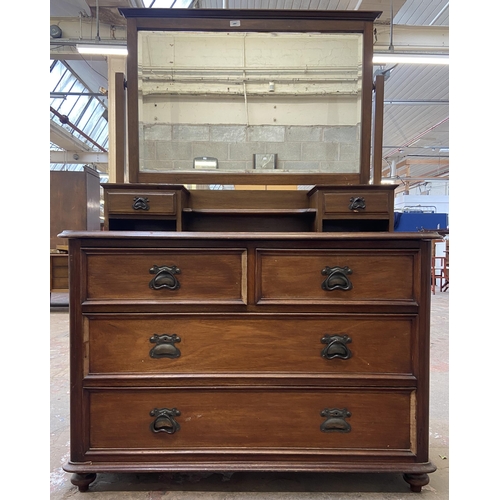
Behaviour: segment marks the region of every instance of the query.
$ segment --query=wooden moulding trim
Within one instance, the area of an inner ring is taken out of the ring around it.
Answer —
[[[339,459],[326,461],[322,456],[320,462],[303,463],[304,454],[290,460],[270,461],[269,454],[264,456],[268,463],[263,463],[257,459],[253,461],[248,459],[244,460],[236,456],[231,460],[220,460],[221,451],[217,450],[213,460],[207,457],[198,459],[194,462],[184,463],[153,462],[145,461],[140,464],[133,462],[112,463],[112,456],[107,457],[110,461],[106,463],[86,462],[79,463],[69,462],[63,466],[63,470],[72,473],[99,472],[152,472],[175,471],[204,471],[208,470],[219,471],[237,471],[242,470],[265,471],[281,471],[326,472],[376,472],[399,473],[431,473],[436,471],[436,466],[430,462],[420,463],[412,463],[410,454],[407,461],[402,462],[404,457],[395,457],[395,463],[380,461],[375,463],[366,461],[374,459],[370,456],[365,460],[359,460],[351,463],[347,463]],[[137,461],[137,454],[131,458]],[[283,450],[278,450],[282,454]]]
[[[243,185],[267,184],[268,185],[320,185],[324,184],[355,185],[359,185],[360,181],[360,174],[317,174],[305,173],[301,174],[287,173],[268,173],[264,174],[244,173],[228,173],[210,172],[209,174],[197,172],[166,172],[160,173],[138,172],[138,183],[191,184],[220,184]]]
[[[162,9],[118,8],[119,12],[127,19],[133,18],[137,19],[138,24],[145,23],[157,19],[161,20],[162,22],[166,19],[202,19],[204,23],[208,19],[228,19],[281,20],[296,20],[300,21],[309,19],[323,21],[341,21],[343,26],[346,21],[369,22],[373,22],[381,15],[381,11],[366,11],[296,10],[270,10],[254,9],[250,10],[242,9],[191,9],[187,10],[181,9]]]
[[[184,208],[182,212],[189,213],[195,213],[218,214],[230,215],[232,214],[236,215],[241,214],[264,215],[274,215],[301,214],[314,214],[317,212],[316,209],[310,209],[306,208],[302,209],[213,209],[209,208],[205,209],[200,209]]]
[[[151,190],[156,191],[182,191],[186,193],[190,193],[189,192],[184,185],[180,184],[175,185],[170,183],[165,183],[161,184],[157,183],[151,184],[150,185],[143,183],[102,183],[101,185],[104,191],[125,190],[135,190],[139,189],[142,191],[147,191]]]
[[[317,465],[317,456],[329,457],[330,461],[338,464],[339,458],[347,461],[348,466],[352,464],[358,464],[365,459],[373,461],[375,456],[384,465],[396,462],[415,463],[415,455],[408,449],[387,449],[377,448],[361,450],[357,448],[298,448],[294,447],[286,448],[256,448],[252,449],[239,447],[201,448],[194,447],[187,449],[140,449],[141,459],[146,463],[149,457],[156,459],[165,457],[168,462],[177,457],[181,465],[186,459],[190,460],[192,455],[196,455],[199,460],[206,460],[208,455],[222,456],[226,459],[230,457],[238,461],[238,457],[245,456],[244,463],[252,463],[257,456],[259,461],[268,460],[269,464],[288,461],[284,456],[289,458],[292,463],[296,463],[300,459],[306,465]],[[100,448],[96,447],[89,449],[86,453],[87,459],[97,457],[96,462],[103,462],[103,458],[111,458],[118,456],[133,457],[138,455],[138,450],[123,448]]]
[[[362,33],[365,27],[365,22],[356,20],[294,19],[247,19],[241,18],[241,26],[235,27],[229,25],[229,18],[195,18],[166,18],[162,19],[148,18],[133,18],[137,23],[137,28],[142,31],[160,30],[165,31],[200,31],[223,32],[311,32],[334,33]]]
[[[269,240],[289,241],[316,242],[323,240],[330,242],[338,242],[342,245],[346,240],[353,241],[362,241],[368,239],[375,242],[392,241],[397,241],[401,244],[407,244],[406,248],[413,249],[414,241],[438,239],[443,239],[438,233],[430,233],[410,232],[406,233],[396,232],[338,232],[318,233],[312,232],[308,233],[268,232],[211,232],[141,231],[104,231],[64,230],[57,237],[73,239],[77,238],[85,240],[90,239],[95,240],[90,245],[99,245],[99,240],[108,246],[112,240],[118,241],[115,247],[124,247],[132,240],[140,239],[151,240],[157,240],[160,246],[165,238],[170,242],[177,240],[199,240],[198,243],[202,243],[206,240],[212,240],[211,243],[218,240],[224,241],[229,238],[234,242],[245,239],[254,241]],[[88,247],[83,242],[83,251]]]
[[[416,431],[420,438],[417,444],[417,457],[427,458],[429,450],[429,420],[430,378],[430,326],[431,293],[422,295],[427,299],[421,303],[421,320],[419,336],[419,347],[420,353],[418,363],[418,375],[419,385],[418,389],[420,396],[417,401],[416,413],[417,423]],[[422,248],[421,254],[422,258],[419,263],[420,267],[420,286],[422,290],[430,290],[431,273],[423,271],[431,269],[431,250],[430,246],[435,243],[428,241],[422,241],[420,244]]]
[[[413,394],[416,388],[417,378],[411,374],[382,374],[372,373],[366,374],[355,372],[345,375],[336,376],[323,372],[309,372],[302,374],[290,372],[275,371],[277,372],[240,373],[228,372],[187,374],[183,372],[178,374],[146,373],[91,373],[85,376],[84,383],[85,389],[91,391],[105,390],[110,391],[149,391],[162,390],[175,391],[194,390],[209,391],[213,389],[231,391],[235,390],[256,391],[283,391],[296,392],[305,389],[316,390],[325,388],[337,391],[361,392],[369,390],[384,393],[396,392]]]

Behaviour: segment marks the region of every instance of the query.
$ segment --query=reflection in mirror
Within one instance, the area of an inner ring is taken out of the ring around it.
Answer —
[[[138,63],[140,172],[201,171],[242,172],[347,173],[360,173],[360,143],[362,56],[362,34],[276,33],[243,33],[138,31]]]

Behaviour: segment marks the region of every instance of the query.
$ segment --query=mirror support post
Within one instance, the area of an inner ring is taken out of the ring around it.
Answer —
[[[114,156],[115,178],[112,182],[110,174],[110,182],[125,183],[126,161],[127,156],[126,151],[126,138],[127,134],[126,119],[126,102],[125,79],[124,73],[118,72],[114,75],[115,88],[114,90],[115,120],[115,154]]]
[[[139,172],[139,136],[138,125],[139,121],[138,108],[138,68],[137,64],[138,58],[138,36],[137,21],[134,17],[127,19],[127,45],[128,49],[127,66],[127,104],[128,126],[128,164],[129,182],[134,183],[138,182]]]
[[[385,78],[383,74],[378,74],[375,79],[374,105],[373,144],[372,158],[373,164],[373,184],[377,185],[381,184],[382,172],[383,124],[384,102],[384,84]]]

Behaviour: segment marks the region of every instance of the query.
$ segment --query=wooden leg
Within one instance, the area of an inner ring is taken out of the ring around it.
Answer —
[[[429,483],[429,478],[428,474],[404,474],[403,477],[406,482],[410,484],[411,492],[421,492],[421,488]]]
[[[71,483],[76,486],[77,486],[80,492],[85,492],[88,490],[89,486],[96,478],[96,473],[80,474],[75,473],[71,477]]]

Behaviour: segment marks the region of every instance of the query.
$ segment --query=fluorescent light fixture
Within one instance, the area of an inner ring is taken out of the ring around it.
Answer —
[[[88,45],[81,44],[77,44],[77,48],[78,52],[82,54],[103,55],[118,55],[125,56],[128,54],[127,47],[123,45],[93,44],[86,44]]]
[[[449,65],[449,55],[436,55],[414,54],[373,54],[373,63],[376,64],[388,63],[407,64],[421,64],[444,65]]]

